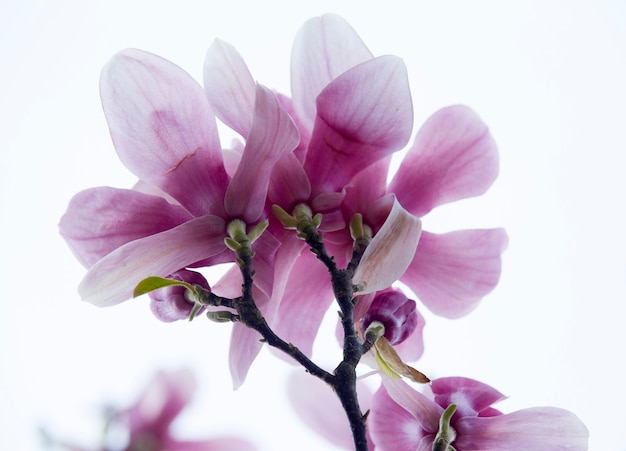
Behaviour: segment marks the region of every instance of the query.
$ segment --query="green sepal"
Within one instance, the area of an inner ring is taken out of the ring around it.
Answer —
[[[269,220],[265,219],[252,228],[248,234],[248,238],[250,242],[250,243],[254,243],[262,234],[267,228],[269,224]]]
[[[190,313],[188,320],[191,321],[196,317],[198,313],[203,307],[203,305],[199,303],[195,302],[194,303]]]
[[[457,405],[453,403],[448,406],[441,415],[439,422],[439,429],[434,441],[432,449],[434,451],[456,451],[456,448],[452,444],[456,438],[456,432],[451,425],[451,420],[456,410]]]
[[[231,250],[235,252],[236,252],[242,249],[242,245],[237,241],[234,239],[229,237],[225,237],[224,240],[225,245]]]
[[[156,290],[162,288],[169,286],[182,286],[190,290],[194,290],[192,285],[186,282],[180,281],[181,280],[169,279],[155,276],[151,276],[142,280],[135,288],[133,294],[133,298],[135,298],[142,295]]]

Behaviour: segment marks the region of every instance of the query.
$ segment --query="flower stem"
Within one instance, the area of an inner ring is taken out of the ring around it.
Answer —
[[[253,277],[252,262],[253,252],[248,248],[244,247],[237,251],[238,262],[243,279],[241,298],[236,298],[234,303],[239,317],[239,322],[260,333],[264,340],[267,344],[280,350],[290,356],[304,367],[311,374],[328,383],[332,383],[334,376],[317,365],[312,361],[294,345],[286,342],[276,335],[267,323],[262,313],[257,306],[254,300],[253,293]]]
[[[368,451],[366,428],[366,415],[363,414],[359,405],[356,389],[356,367],[362,357],[364,350],[362,342],[356,330],[354,322],[354,304],[353,300],[354,288],[352,281],[353,275],[367,244],[359,241],[355,244],[355,248],[352,259],[346,269],[339,269],[333,259],[328,254],[316,227],[307,227],[303,232],[306,236],[305,240],[319,260],[323,262],[329,271],[333,290],[336,300],[340,308],[341,321],[344,334],[343,349],[343,359],[334,371],[335,378],[332,385],[345,411],[349,421],[356,451]]]

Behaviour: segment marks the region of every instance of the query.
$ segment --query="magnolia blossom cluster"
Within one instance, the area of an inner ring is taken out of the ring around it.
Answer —
[[[353,319],[361,338],[383,339],[402,362],[418,360],[423,351],[422,331],[424,322],[413,297],[435,314],[454,319],[470,313],[497,284],[507,236],[502,229],[464,230],[439,235],[422,230],[422,218],[439,205],[485,193],[498,174],[498,157],[495,142],[477,114],[465,106],[449,106],[434,113],[413,136],[413,111],[406,67],[398,56],[373,56],[354,30],[339,16],[327,15],[308,21],[297,34],[292,51],[290,96],[272,91],[255,80],[242,58],[230,44],[217,40],[209,47],[204,64],[204,88],[177,65],[147,52],[131,49],[116,54],[103,70],[100,83],[101,98],[114,146],[123,164],[139,178],[131,190],[102,187],[85,190],[74,197],[60,223],[61,234],[88,272],[78,288],[82,299],[99,306],[111,306],[130,299],[137,284],[150,276],[164,277],[199,286],[222,297],[234,298],[241,295],[242,277],[236,265],[212,287],[196,269],[237,260],[228,239],[235,229],[254,235],[254,299],[274,332],[309,356],[321,322],[335,298],[327,270],[293,229],[304,216],[322,233],[325,246],[339,267],[349,265],[357,238],[368,243],[352,278],[357,297]],[[441,440],[458,449],[585,449],[586,429],[571,413],[556,409],[541,409],[502,416],[489,406],[502,396],[482,383],[460,378],[433,381],[427,394],[384,375],[381,389],[369,400],[368,436],[377,449],[429,449]],[[262,345],[257,332],[235,321],[232,328],[229,364],[235,388],[241,385]],[[150,293],[152,312],[163,321],[187,319],[195,308],[183,286],[172,286]],[[218,137],[216,118],[241,136],[225,149]],[[410,145],[397,171],[387,184],[391,155]],[[397,374],[379,345],[370,350],[391,375]],[[391,285],[400,280],[414,294],[406,293]],[[457,410],[445,417],[451,404]]]

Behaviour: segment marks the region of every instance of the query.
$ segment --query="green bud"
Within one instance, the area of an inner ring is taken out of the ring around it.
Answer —
[[[311,223],[313,214],[311,209],[308,205],[304,204],[298,204],[294,209],[293,214],[298,222],[306,221]]]
[[[209,320],[220,323],[232,322],[236,321],[236,315],[229,311],[210,311],[206,313]]]
[[[246,225],[244,221],[236,219],[230,222],[227,226],[227,232],[229,236],[238,242],[242,243],[241,242],[247,239],[246,230]]]
[[[365,340],[370,343],[376,343],[377,339],[384,335],[385,331],[385,327],[383,323],[379,321],[372,321],[368,326],[365,332]]]

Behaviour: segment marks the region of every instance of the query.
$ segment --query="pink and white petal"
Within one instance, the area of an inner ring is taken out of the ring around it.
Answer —
[[[566,410],[552,407],[535,407],[504,415],[489,417],[470,417],[460,418],[454,425],[457,435],[454,445],[458,449],[466,450],[497,451],[503,450],[520,451],[524,450],[543,451],[582,451],[588,449],[588,430],[576,415]]]
[[[317,97],[317,116],[304,166],[310,178],[314,195],[327,191],[339,191],[360,171],[404,146],[409,140],[413,124],[413,112],[406,68],[402,60],[394,56],[383,56],[364,62],[342,74],[329,84]]]
[[[281,243],[274,260],[274,278],[271,298],[264,312],[271,326],[272,325],[283,298],[287,283],[289,282],[292,269],[298,258],[306,246],[305,242],[297,238],[293,230],[286,230],[281,225],[272,227],[273,223],[270,223],[271,234],[278,239]]]
[[[212,285],[211,291],[219,296],[230,298],[235,298],[241,296],[242,286],[243,281],[239,267],[234,264],[216,283]]]
[[[118,189],[107,187],[97,187],[80,192],[71,199],[68,208],[59,223],[60,232],[81,264],[88,268],[117,248],[131,241],[171,229],[193,218],[184,208],[171,204],[163,198],[141,193],[133,190]]]
[[[161,197],[165,199],[170,203],[176,205],[181,205],[178,201],[157,187],[146,182],[140,179],[133,185],[132,190],[138,192],[155,196]]]
[[[234,323],[231,336],[229,351],[229,366],[233,383],[233,390],[238,389],[244,382],[250,367],[263,346],[260,333],[240,323]]]
[[[277,98],[283,107],[291,117],[299,131],[300,137],[300,141],[293,153],[301,163],[304,161],[307,148],[309,144],[312,129],[304,127],[293,106],[292,99],[281,93],[275,92]]]
[[[244,143],[238,139],[232,139],[231,142],[230,148],[222,149],[222,153],[224,165],[226,171],[229,177],[232,179],[240,163],[243,154],[244,148]]]
[[[224,240],[226,233],[224,219],[215,216],[207,215],[186,222],[172,229],[130,242],[118,248],[100,260],[90,268],[78,287],[79,294],[84,301],[103,307],[118,304],[131,298],[135,287],[142,280],[151,276],[165,277],[174,272],[202,259],[221,253],[225,247]]]
[[[268,297],[272,295],[274,280],[275,264],[277,252],[281,245],[281,242],[266,230],[252,245],[252,249],[255,254],[253,261],[254,277],[254,285]]]
[[[162,58],[143,51],[128,49],[117,54],[103,69],[100,80],[101,99],[114,145],[121,160],[135,175],[169,194],[196,216],[208,213],[219,214],[223,213],[223,197],[228,181],[222,162],[221,150],[214,116],[201,86],[181,68]]]
[[[243,59],[233,46],[217,38],[208,49],[204,64],[204,88],[210,104],[218,118],[231,128],[239,133],[242,137],[247,138],[252,126],[256,88],[254,80]]]
[[[398,387],[396,395],[401,397],[406,401],[404,406],[398,404],[385,387],[381,387],[375,394],[372,401],[372,406],[368,420],[368,429],[376,450],[387,451],[431,451],[434,437],[438,427],[438,420],[440,413],[439,407],[419,393],[409,387],[401,381],[394,381],[405,385]],[[420,420],[415,413],[425,413],[424,406],[433,419],[427,419],[425,426]],[[390,381],[385,380],[385,384]],[[423,403],[416,400],[424,401]]]
[[[453,403],[457,405],[457,412],[459,417],[472,416],[477,416],[484,410],[489,408],[494,404],[506,398],[506,396],[490,386],[481,382],[472,379],[461,377],[448,377],[437,379],[431,382],[431,387],[435,402],[444,408]]]
[[[287,389],[288,397],[294,410],[304,422],[319,435],[340,448],[347,449],[354,449],[354,444],[348,421],[339,399],[330,386],[303,371],[300,370],[291,374],[287,382]],[[362,411],[367,411],[372,403],[373,394],[370,388],[363,382],[357,380],[357,390],[359,405]]]
[[[239,166],[228,187],[224,202],[227,214],[234,218],[238,218],[249,224],[253,223],[259,219],[265,206],[270,176],[274,166],[281,157],[292,151],[298,144],[299,136],[296,126],[271,91],[261,85],[257,85],[253,124]]]
[[[272,328],[280,337],[296,346],[306,355],[311,357],[313,344],[323,318],[334,298],[333,292],[328,271],[324,265],[319,262],[311,252],[303,252],[296,262],[289,276]]]
[[[229,349],[229,367],[234,389],[238,389],[242,385],[245,380],[250,367],[261,349],[263,344],[260,340],[262,335],[252,329],[240,323],[234,323],[232,328]],[[220,296],[235,298],[241,295],[241,289],[242,279],[240,271],[237,266],[233,266],[212,287],[212,291]],[[254,298],[257,305],[261,310],[268,321],[271,319],[271,313],[268,314],[268,308],[269,300],[266,294],[254,286],[253,291]]]
[[[427,232],[422,233],[417,251],[413,260],[400,280],[408,286],[433,313],[449,318],[459,318],[471,312],[478,304],[482,298],[493,290],[498,282],[501,270],[501,255],[508,243],[508,237],[503,229],[487,229],[485,230],[466,230],[451,232],[439,235]]]
[[[421,229],[421,221],[403,209],[399,203],[395,201],[390,213],[382,227],[376,234],[366,249],[354,274],[353,280],[356,285],[362,287],[356,294],[365,294],[386,289],[399,279],[405,272],[413,259],[420,239]]]
[[[382,379],[384,387],[391,399],[401,407],[412,414],[417,420],[420,425],[422,430],[427,433],[437,433],[439,425],[439,419],[444,409],[423,394],[417,391],[401,379],[395,380],[387,378]]]
[[[303,168],[301,163],[293,153],[288,153],[280,158],[274,166],[270,180],[268,192],[268,196],[271,202],[280,206],[286,211],[291,212],[296,205],[309,199],[311,188],[308,177]]]
[[[371,208],[372,204],[386,195],[388,167],[392,158],[388,157],[376,162],[360,172],[352,179],[346,187],[346,194],[343,207],[349,219],[355,214],[360,212],[363,216]],[[367,224],[371,227],[377,227],[384,222],[384,217],[380,224]],[[390,208],[385,213],[385,217],[390,209]]]
[[[316,115],[316,109],[315,100],[321,91],[334,79],[347,70],[374,57],[351,26],[340,16],[332,14],[325,15],[311,19],[304,24],[297,34],[293,45],[291,59],[291,80],[294,108],[305,129],[312,130]]]
[[[458,105],[444,108],[433,114],[418,131],[415,141],[390,184],[389,191],[395,193],[399,200],[408,211],[417,216],[422,217],[434,207],[449,202],[482,194],[488,189],[498,175],[498,160],[497,147],[487,127],[473,110],[465,106]]]

